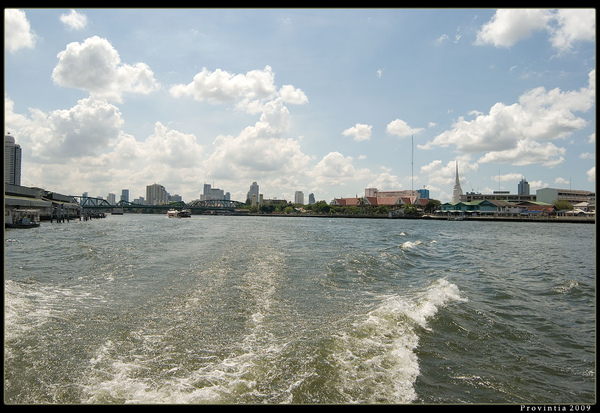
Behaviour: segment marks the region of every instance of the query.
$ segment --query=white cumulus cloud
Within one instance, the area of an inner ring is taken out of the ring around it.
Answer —
[[[131,65],[122,63],[117,51],[106,39],[94,36],[81,43],[74,42],[67,45],[66,49],[57,54],[59,61],[52,74],[52,78],[57,85],[85,90],[95,97],[113,100],[120,102],[124,93],[131,93],[148,94],[158,89],[160,84],[155,80],[152,70],[144,63],[138,63]]]
[[[359,172],[354,167],[352,162],[354,158],[350,157],[346,157],[339,152],[335,151],[324,156],[317,164],[312,172],[313,175],[317,184],[338,185],[344,185],[345,183],[353,181]]]
[[[186,85],[178,84],[171,87],[170,92],[173,97],[190,96],[199,101],[207,101],[211,103],[236,103],[240,109],[257,108],[256,103],[262,100],[275,98],[277,92],[274,82],[274,74],[269,65],[262,70],[253,70],[243,74],[233,74],[217,68],[213,73],[204,67],[201,72],[195,75],[193,81]],[[285,89],[287,97],[291,99],[292,91],[288,88]],[[296,99],[300,96],[296,92]]]
[[[301,89],[295,88],[291,85],[283,85],[280,90],[279,93],[284,102],[288,103],[301,105],[302,104],[308,103],[308,99],[304,92]]]
[[[557,11],[556,15],[556,19],[558,23],[558,27],[551,30],[552,35],[550,40],[553,46],[561,51],[566,51],[570,50],[575,42],[580,41],[594,41],[596,33],[595,28],[595,9],[562,9]]]
[[[190,96],[199,101],[206,101],[213,104],[221,104],[234,103],[238,109],[254,114],[263,112],[265,104],[280,97],[285,103],[301,105],[308,102],[308,98],[302,90],[291,85],[283,85],[278,92],[274,79],[275,75],[270,66],[267,65],[263,70],[252,70],[244,74],[233,74],[219,68],[212,72],[205,68],[194,76],[193,81],[187,84],[177,84],[170,87],[170,94],[174,97]]]
[[[12,53],[13,53],[23,48],[34,48],[36,41],[36,37],[33,31],[24,11],[16,9],[5,9],[5,49]]]
[[[369,140],[371,136],[372,125],[363,124],[357,123],[355,126],[347,129],[341,133],[345,136],[353,136],[354,141],[360,141]]]
[[[490,21],[483,26],[477,34],[477,38],[475,42],[478,45],[491,44],[497,47],[510,47],[521,40],[530,37],[534,31],[544,30],[552,17],[552,12],[548,10],[520,9],[499,9],[495,14]]]
[[[5,117],[7,127],[13,129],[26,148],[31,151],[32,156],[43,162],[47,162],[60,159],[99,155],[105,152],[111,141],[117,137],[124,122],[119,109],[105,100],[90,98],[79,100],[74,107],[64,110],[57,110],[47,113],[37,109],[30,109],[30,117],[13,113],[14,104],[9,98],[5,96]]]
[[[401,137],[407,137],[422,132],[425,128],[413,128],[408,125],[405,121],[400,119],[396,119],[388,124],[386,128],[387,133]]]
[[[586,172],[588,179],[588,181],[593,182],[595,182],[595,166],[594,166]]]
[[[431,141],[417,147],[421,149],[430,149],[436,146],[442,147],[455,146],[458,151],[466,153],[485,153],[479,162],[504,162],[519,165],[538,163],[547,166],[552,166],[562,162],[565,152],[564,148],[559,148],[549,141],[561,139],[586,126],[587,122],[582,118],[575,116],[574,112],[586,112],[595,105],[595,70],[589,73],[588,85],[578,90],[564,92],[557,88],[547,91],[542,87],[536,88],[526,92],[520,97],[518,103],[507,105],[499,102],[492,106],[488,114],[480,114],[473,120],[468,121],[461,117],[455,122],[452,128],[438,135]]]
[[[483,25],[477,34],[475,45],[482,45],[490,44],[499,47],[510,48],[518,42],[527,38],[537,31],[545,31],[549,33],[549,40],[552,46],[562,53],[571,49],[575,42],[582,41],[595,41],[595,9],[561,9],[557,10],[539,9],[498,9],[490,21]]]
[[[213,141],[214,150],[206,162],[207,176],[218,179],[231,179],[235,176],[255,180],[267,173],[278,173],[282,174],[304,170],[310,161],[310,157],[301,152],[299,141],[285,136],[289,130],[290,118],[289,111],[283,104],[283,100],[279,98],[264,105],[264,111],[258,121],[253,126],[249,126],[242,130],[238,136],[219,136]]]
[[[61,14],[60,21],[71,30],[77,30],[85,28],[87,24],[87,16],[72,9],[71,8],[69,14]]]

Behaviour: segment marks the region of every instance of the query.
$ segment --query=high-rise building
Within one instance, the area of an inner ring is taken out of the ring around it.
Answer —
[[[255,197],[255,201],[253,202],[257,202],[259,198],[259,186],[255,180],[250,187],[250,188],[247,195],[247,200],[253,201],[253,194]]]
[[[20,145],[16,144],[14,138],[8,132],[5,136],[5,183],[21,186],[21,163],[22,151]]]
[[[304,204],[304,195],[302,191],[296,191],[295,194],[295,204]]]
[[[529,183],[525,180],[524,176],[520,182],[519,181],[518,188],[518,195],[530,195],[530,188]]]
[[[315,204],[316,202],[315,203],[315,198],[314,193],[310,193],[309,196],[309,202],[308,200],[309,205]]]
[[[146,187],[146,201],[147,205],[160,205],[167,204],[168,200],[167,192],[163,186],[155,183]]]
[[[225,197],[224,190],[222,190],[217,188],[213,188],[212,189],[211,184],[204,184],[203,190],[203,194],[200,194],[200,200],[221,200],[226,199]]]
[[[109,193],[107,197],[107,202],[111,205],[115,205],[116,203],[116,195],[113,193]]]
[[[120,200],[122,201],[129,202],[129,190],[127,189],[122,189],[121,199]]]
[[[417,191],[419,194],[420,195],[419,198],[424,199],[428,199],[430,198],[430,194],[428,189],[422,188],[424,189],[418,189]]]
[[[205,183],[203,187],[203,192],[204,193],[200,194],[200,200],[205,200],[208,198],[206,198],[210,193],[211,188],[211,184],[207,184]]]
[[[456,164],[456,171],[455,184],[453,190],[452,199],[451,203],[456,203],[460,202],[460,197],[463,193],[460,184],[458,170],[458,161]]]

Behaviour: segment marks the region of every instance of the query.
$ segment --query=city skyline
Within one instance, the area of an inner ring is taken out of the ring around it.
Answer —
[[[314,194],[317,201],[354,196],[370,186],[384,190],[429,189],[431,199],[451,201],[457,162],[463,192],[516,191],[517,182],[526,175],[531,190],[550,187],[595,190],[595,9],[526,10],[492,9],[128,9],[5,9],[5,129],[22,149],[21,184],[73,195],[85,192],[102,196],[128,188],[131,200],[145,194],[147,184],[157,183],[187,200],[200,198],[204,183],[212,182],[229,192],[232,200],[245,201],[250,183],[259,182],[264,197],[293,200],[296,190]]]
[[[230,200],[230,193],[218,188],[212,188],[212,184],[204,184],[203,191],[198,197],[191,199],[182,199],[181,195],[177,194],[172,194],[160,184],[155,183],[146,187],[146,196],[141,196],[133,200],[133,203],[137,203],[148,204],[148,192],[150,187],[160,187],[167,199],[156,205],[171,202],[188,202],[210,200]],[[364,188],[364,195],[359,195],[357,190],[356,197],[341,197],[350,199],[353,198],[374,197],[381,196],[377,193],[395,194],[391,196],[402,196],[398,193],[419,193],[419,198],[432,199],[429,195],[429,190],[425,189],[405,190],[381,191],[377,188]],[[474,195],[501,196],[501,194],[521,195],[530,195],[531,192],[529,183],[525,177],[521,177],[520,181],[516,182],[516,192],[509,188],[504,191],[494,190],[488,193],[474,192],[467,191],[466,195]],[[260,190],[260,185],[255,181],[250,185],[250,189],[247,193],[245,201],[236,200],[240,202],[252,202],[253,194],[255,202],[259,202],[262,194]],[[82,197],[102,199],[106,200],[111,204],[116,204],[117,196],[115,193],[110,193],[106,196],[102,195],[90,195],[87,191],[82,194]],[[291,203],[300,204],[304,204],[304,191],[295,191],[293,200],[284,199],[275,197],[269,200],[287,201]],[[462,196],[462,189],[459,182],[456,181],[453,193],[456,197],[447,202],[454,203],[460,202]],[[129,189],[122,189],[121,192],[120,200],[129,202]],[[310,192],[308,204],[314,204],[317,200],[312,193]],[[322,201],[330,202],[340,198],[335,198],[331,200],[318,199]],[[545,187],[539,189],[558,189]],[[568,191],[571,189],[563,188],[564,190]],[[458,187],[459,193],[455,193]],[[127,196],[123,195],[127,192]],[[113,200],[111,203],[111,196]]]

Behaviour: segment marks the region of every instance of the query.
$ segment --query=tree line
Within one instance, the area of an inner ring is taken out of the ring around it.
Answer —
[[[324,200],[311,204],[295,204],[291,203],[267,204],[251,206],[252,205],[246,205],[250,213],[273,214],[283,214],[304,213],[322,215],[332,214],[353,215],[365,214],[368,215],[383,215],[387,216],[389,212],[399,208],[385,205],[371,206],[363,198],[359,198],[359,205],[343,206],[335,206],[329,204]],[[438,209],[441,204],[439,200],[429,200],[426,205],[422,208],[415,205],[407,204],[402,206],[406,215],[417,215],[421,213],[431,213]]]

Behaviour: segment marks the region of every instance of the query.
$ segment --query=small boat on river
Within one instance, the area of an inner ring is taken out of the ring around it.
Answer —
[[[13,210],[7,211],[8,213],[5,217],[5,228],[34,228],[40,226],[40,211],[35,209],[15,209]]]
[[[191,211],[186,209],[182,210],[178,210],[172,209],[167,212],[167,217],[172,218],[189,218],[192,216]]]

